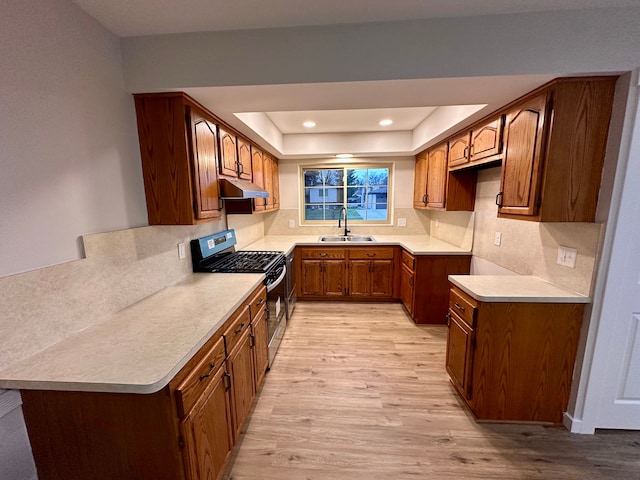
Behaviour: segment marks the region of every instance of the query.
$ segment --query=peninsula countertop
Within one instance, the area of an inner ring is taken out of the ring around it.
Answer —
[[[479,301],[486,302],[570,303],[591,303],[591,298],[569,290],[563,287],[554,284],[535,276],[519,275],[449,275],[449,281],[469,295]]]
[[[163,388],[263,281],[264,274],[222,274],[195,273],[178,283],[168,287],[124,309],[100,323],[88,328],[61,342],[0,372],[0,388],[61,390],[130,393],[153,393]]]

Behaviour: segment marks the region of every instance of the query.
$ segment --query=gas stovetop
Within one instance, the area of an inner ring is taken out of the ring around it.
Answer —
[[[221,258],[216,258],[212,263],[202,266],[206,271],[215,272],[263,273],[266,272],[283,258],[283,253],[272,251],[242,251],[223,254]]]

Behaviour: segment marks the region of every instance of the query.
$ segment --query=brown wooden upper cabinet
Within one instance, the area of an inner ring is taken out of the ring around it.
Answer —
[[[217,179],[217,129],[214,118],[183,93],[134,94],[147,209],[149,225],[188,225],[205,222],[220,217],[218,184]]]
[[[447,168],[449,151],[447,142],[443,142],[417,155],[414,176],[414,208],[454,211],[463,210],[473,210],[475,199],[476,171],[468,170],[458,172],[448,172]]]
[[[237,142],[235,134],[231,133],[223,127],[219,127],[220,162],[220,174],[233,177],[238,177],[238,161]]]
[[[593,77],[589,78],[558,79],[521,100],[508,110],[505,127],[505,147],[500,191],[496,199],[499,216],[547,222],[594,222],[615,86],[617,77]]]
[[[502,139],[504,123],[504,116],[500,115],[475,127],[474,128],[456,136],[449,140],[449,168],[461,168],[470,166],[474,166],[499,160],[503,147]]]
[[[251,149],[252,161],[252,169],[253,183],[264,189],[265,187],[264,166],[263,151],[253,145]],[[254,212],[265,211],[266,199],[262,198],[256,198],[254,201]]]
[[[253,180],[252,179],[252,171],[251,144],[247,141],[240,137],[237,137],[237,149],[238,153],[237,174],[238,178],[249,181]]]

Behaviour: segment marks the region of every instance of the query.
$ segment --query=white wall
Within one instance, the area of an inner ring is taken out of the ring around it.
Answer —
[[[119,39],[67,0],[26,0],[3,2],[0,20],[0,148],[1,155],[0,201],[0,276],[7,275],[80,258],[77,240],[79,235],[143,225],[147,223],[133,102],[123,85]]]

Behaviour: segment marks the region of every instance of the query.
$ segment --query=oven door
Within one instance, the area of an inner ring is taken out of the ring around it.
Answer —
[[[267,324],[269,340],[269,367],[271,366],[275,357],[277,350],[284,335],[286,324],[285,312],[286,286],[285,278],[286,272],[286,266],[281,275],[272,283],[267,288]]]

